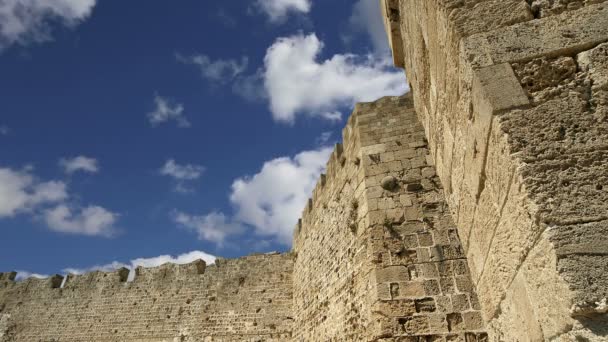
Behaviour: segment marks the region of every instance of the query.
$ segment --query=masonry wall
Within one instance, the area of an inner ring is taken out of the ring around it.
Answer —
[[[290,341],[293,322],[292,301],[292,281],[293,257],[290,253],[253,256],[231,260],[218,260],[215,264],[206,267],[203,261],[181,266],[169,264],[150,269],[139,268],[134,282],[126,282],[128,272],[124,269],[110,273],[97,272],[79,276],[69,276],[63,288],[59,288],[63,279],[56,277],[43,280],[31,279],[16,284],[7,273],[0,275],[0,341],[12,342],[55,341],[126,341],[130,342],[233,341]]]
[[[375,297],[370,277],[372,266],[368,247],[369,234],[364,221],[367,214],[367,204],[365,194],[365,176],[360,154],[361,146],[358,125],[362,113],[356,108],[343,132],[343,143],[337,145],[327,164],[326,174],[321,177],[294,233],[293,251],[296,256],[294,267],[294,341],[363,341],[371,339],[373,322],[371,315],[371,306]]]
[[[396,66],[404,67],[414,95],[415,108],[426,132],[432,157],[444,187],[445,197],[457,225],[491,339],[495,341],[608,341],[608,271],[608,185],[608,73],[608,5],[607,1],[441,0],[381,0]]]
[[[296,341],[481,341],[487,340],[477,298],[473,289],[464,253],[441,191],[441,186],[429,155],[423,129],[415,114],[411,95],[400,97],[387,97],[372,103],[358,103],[344,131],[344,145],[337,148],[328,165],[328,174],[322,177],[296,231],[293,248],[297,256],[294,268],[294,311],[296,315],[294,335]]]

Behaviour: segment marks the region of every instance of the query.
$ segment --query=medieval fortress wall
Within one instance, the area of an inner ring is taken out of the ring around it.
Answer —
[[[214,264],[206,267],[203,261],[185,265],[166,264],[160,267],[147,269],[138,268],[134,282],[127,282],[128,270],[124,269],[109,273],[98,272],[77,276],[68,276],[62,289],[60,277],[39,280],[31,279],[16,283],[8,279],[9,274],[0,275],[0,341],[38,342],[63,341],[83,342],[102,341],[164,342],[199,341],[284,341],[290,339],[292,327],[292,281],[293,259],[291,253],[253,256],[234,260],[221,259]]]
[[[13,273],[0,274],[0,342],[75,341],[177,342],[182,341],[298,341],[464,342],[608,341],[608,50],[608,2],[600,0],[380,0],[395,64],[405,69],[413,93],[357,104],[343,132],[343,143],[337,145],[294,231],[292,253],[258,255],[206,265],[202,261],[180,266],[170,264],[151,269],[138,268],[133,282],[127,282],[127,270],[15,282]]]

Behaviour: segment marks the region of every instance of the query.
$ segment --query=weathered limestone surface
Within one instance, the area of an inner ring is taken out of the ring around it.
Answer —
[[[292,254],[252,256],[233,260],[218,260],[215,264],[206,267],[203,261],[181,266],[166,264],[157,268],[139,269],[133,282],[126,282],[128,273],[126,269],[110,273],[97,272],[79,276],[69,276],[61,289],[62,277],[57,277],[41,280],[35,279],[14,283],[9,272],[0,276],[0,342],[67,341],[79,342],[88,341],[170,342],[185,341],[285,341],[290,339],[293,321],[292,304],[292,280],[293,258]]]
[[[608,43],[608,5],[607,1],[517,0],[382,0],[387,28],[396,64],[404,67],[414,93],[415,108],[424,126],[438,174],[444,186],[445,197],[458,227],[491,339],[495,341],[608,341],[608,234]]]
[[[464,253],[453,222],[442,195],[441,184],[431,161],[422,125],[418,122],[411,96],[402,97],[388,97],[375,102],[358,104],[344,131],[344,144],[337,147],[327,167],[327,175],[322,177],[296,231],[293,250],[297,255],[294,267],[294,341],[487,341],[477,296],[474,291]]]

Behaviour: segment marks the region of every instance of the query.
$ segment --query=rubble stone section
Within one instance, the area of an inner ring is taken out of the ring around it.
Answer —
[[[491,341],[608,341],[608,335],[608,186],[608,2],[604,0],[463,0],[380,0],[386,14],[385,23],[393,49],[394,64],[404,67],[413,92],[416,111],[425,129],[433,161],[444,188],[445,197],[458,229]]]
[[[220,259],[213,265],[206,266],[202,260],[186,265],[166,264],[156,268],[147,269],[139,268],[134,282],[126,282],[126,269],[109,273],[97,272],[76,276],[69,276],[61,289],[61,276],[40,280],[31,278],[22,282],[14,283],[14,273],[0,274],[0,342],[63,341],[92,341],[167,342],[190,341],[290,341],[293,323],[292,304],[292,281],[293,257],[290,253],[253,256],[231,260]]]

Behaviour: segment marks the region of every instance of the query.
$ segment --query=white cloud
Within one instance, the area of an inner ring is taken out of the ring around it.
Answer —
[[[30,43],[36,43],[51,40],[51,23],[60,23],[68,27],[75,26],[89,17],[96,3],[96,0],[2,0],[0,3],[0,50],[4,49],[13,44],[26,45]]]
[[[215,212],[201,216],[194,216],[178,211],[172,213],[172,217],[175,222],[197,234],[200,240],[205,240],[215,243],[220,247],[224,245],[227,236],[241,234],[246,228],[239,222],[237,222],[219,212]]]
[[[76,210],[65,204],[61,204],[53,208],[45,210],[43,214],[46,223],[50,229],[58,232],[91,236],[99,236],[110,237],[114,235],[117,231],[114,226],[117,220],[119,215],[111,212],[99,206],[90,206]]]
[[[291,243],[293,229],[324,168],[332,151],[331,147],[322,147],[316,150],[302,152],[293,157],[282,157],[266,162],[257,174],[240,178],[233,182],[230,200],[234,210],[234,216],[230,217],[220,212],[215,212],[201,216],[194,216],[181,212],[173,212],[174,221],[198,233],[199,239],[213,242],[222,245],[228,237],[244,232],[248,227],[252,227],[257,235],[272,237],[277,241],[286,245]]]
[[[148,268],[151,267],[156,267],[166,263],[182,264],[186,264],[200,259],[204,261],[208,264],[212,264],[216,261],[216,257],[207,253],[200,251],[194,251],[186,253],[174,257],[170,255],[162,255],[157,257],[149,258],[138,258],[131,261],[132,266],[135,267],[140,266]]]
[[[354,4],[352,14],[349,20],[350,27],[355,31],[362,31],[367,33],[377,53],[386,54],[390,53],[381,12],[379,2],[378,0],[359,0]]]
[[[236,60],[230,59],[225,60],[221,59],[213,61],[206,55],[202,55],[184,56],[180,54],[176,54],[176,59],[180,62],[186,64],[191,64],[197,66],[199,69],[203,78],[220,83],[229,83],[237,76],[243,73],[247,69],[248,63],[248,57],[242,57],[240,62]]]
[[[318,150],[301,152],[292,158],[285,157],[272,160],[265,163],[260,172],[251,177],[244,177],[236,180],[233,184],[230,199],[236,210],[236,218],[240,221],[253,226],[257,234],[274,236],[279,241],[286,244],[291,243],[292,233],[294,227],[323,170],[333,148],[325,147]]]
[[[64,158],[59,161],[59,165],[63,168],[65,173],[70,174],[80,171],[92,173],[96,173],[99,171],[98,160],[84,156],[78,156],[73,158]]]
[[[216,257],[202,251],[192,251],[174,257],[170,255],[161,255],[156,257],[146,258],[136,258],[127,263],[116,261],[107,264],[94,266],[85,268],[66,268],[61,271],[65,274],[82,274],[95,271],[109,272],[123,268],[131,269],[128,280],[132,281],[135,275],[133,271],[136,267],[141,266],[145,268],[157,267],[166,263],[181,264],[187,264],[200,259],[204,261],[209,265],[215,263]]]
[[[95,271],[109,272],[117,270],[121,268],[127,268],[131,269],[131,265],[116,261],[107,264],[101,265],[97,265],[85,268],[66,268],[62,270],[62,274],[73,274],[78,275],[87,273]]]
[[[187,164],[181,165],[177,163],[172,159],[169,159],[159,171],[161,175],[168,176],[174,179],[175,182],[173,190],[180,193],[190,193],[194,191],[191,186],[191,182],[200,178],[205,170],[204,166],[192,164]]]
[[[187,164],[181,165],[176,163],[174,159],[168,159],[160,171],[161,175],[169,176],[177,180],[196,180],[201,176],[205,169],[203,166],[191,164]]]
[[[8,126],[4,125],[0,125],[0,135],[5,135],[5,136],[9,134],[10,132],[10,130]]]
[[[16,271],[17,273],[15,280],[18,281],[22,281],[27,279],[30,278],[44,279],[50,277],[49,275],[43,274],[33,273],[26,271]]]
[[[27,170],[17,171],[6,168],[0,168],[0,218],[16,216],[18,213],[31,211],[42,205],[50,204],[62,201],[68,198],[65,183],[57,181],[41,182],[34,178]]]
[[[173,104],[171,101],[158,95],[156,95],[154,99],[155,105],[155,110],[147,114],[150,124],[156,126],[162,123],[167,122],[172,120],[176,121],[178,127],[186,128],[191,126],[190,122],[186,118],[183,113],[184,111],[184,105],[177,103]]]
[[[333,135],[333,132],[329,131],[328,131],[321,133],[321,135],[315,139],[315,143],[318,145],[326,145]]]
[[[256,4],[268,17],[271,22],[283,22],[287,17],[289,13],[309,13],[312,6],[312,0],[257,0]]]
[[[276,120],[290,123],[294,121],[297,114],[303,113],[313,116],[321,116],[334,121],[338,116],[336,109],[345,106],[352,106],[355,102],[375,100],[383,96],[403,94],[407,89],[402,71],[390,69],[391,62],[388,57],[379,57],[371,55],[362,57],[350,54],[338,54],[326,60],[318,61],[323,45],[314,33],[306,36],[300,35],[278,39],[268,50],[265,57],[265,87],[269,97],[271,111]]]
[[[248,75],[244,75],[237,77],[234,81],[232,85],[232,91],[246,100],[253,102],[257,102],[262,100],[266,100],[268,97],[264,87],[264,71],[261,67],[254,74]]]
[[[66,183],[59,181],[49,181],[43,182],[34,177],[31,173],[32,168],[28,168],[18,171],[7,168],[0,168],[0,219],[13,217],[18,214],[26,213],[43,220],[51,230],[66,233],[94,236],[111,236],[115,231],[114,225],[119,215],[98,206],[90,206],[83,208],[74,208],[68,204],[69,196]]]

